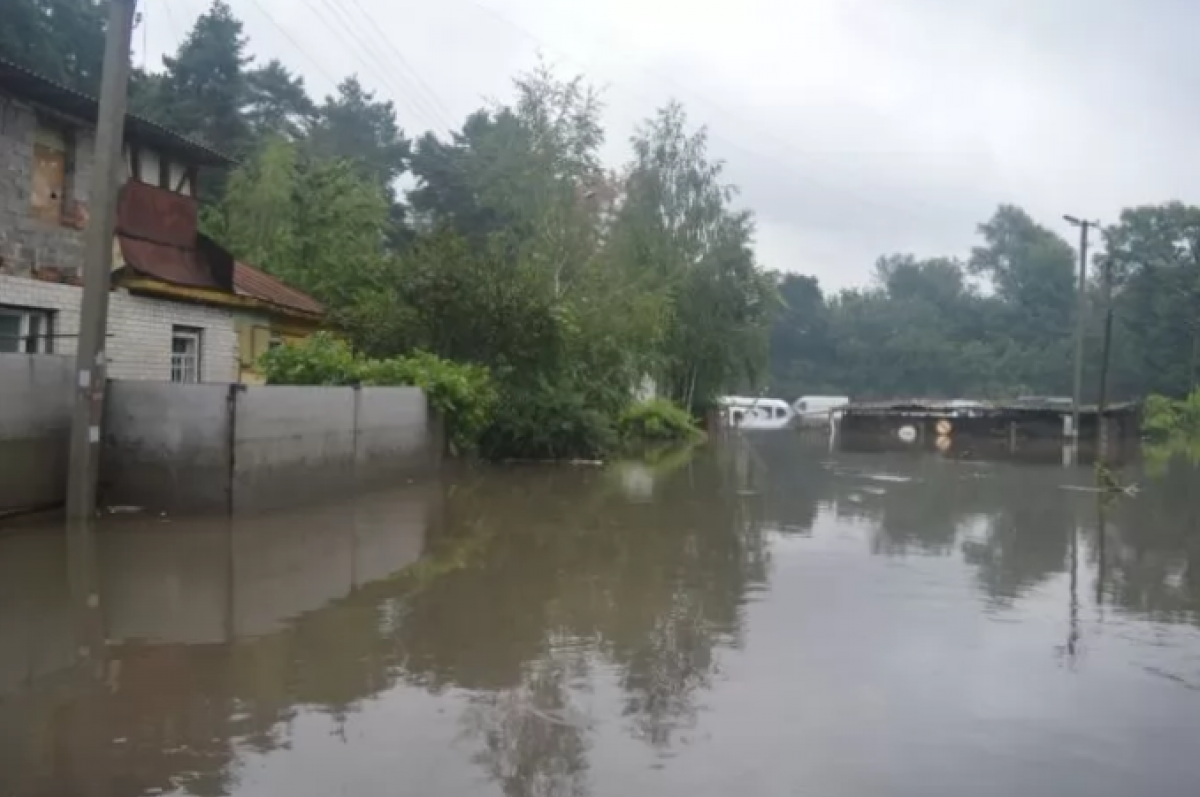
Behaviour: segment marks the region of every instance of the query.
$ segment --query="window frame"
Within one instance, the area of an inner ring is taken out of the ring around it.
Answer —
[[[170,382],[181,384],[197,384],[203,382],[203,328],[193,327],[182,325],[172,325],[170,356]],[[192,345],[192,352],[176,352],[176,341],[183,341]],[[191,368],[184,358],[189,358],[191,362]]]
[[[0,305],[0,315],[15,316],[19,319],[19,328],[17,338],[17,351],[6,353],[29,354],[54,354],[54,345],[53,347],[56,311],[43,308],[34,308],[11,305]],[[44,328],[35,332],[31,330],[31,321],[35,317]]]

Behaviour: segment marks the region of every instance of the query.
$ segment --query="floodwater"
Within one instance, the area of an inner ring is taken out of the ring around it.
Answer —
[[[764,434],[688,458],[598,470],[518,468],[474,473],[328,507],[229,523],[117,515],[90,540],[22,527],[0,536],[0,795],[242,795],[264,797],[395,795],[566,797],[589,795],[819,795],[1193,797],[1200,792],[1200,481],[1190,468],[1125,472],[1141,493],[1109,502],[1062,485],[1088,483],[1089,470],[908,455],[837,453],[789,434]]]

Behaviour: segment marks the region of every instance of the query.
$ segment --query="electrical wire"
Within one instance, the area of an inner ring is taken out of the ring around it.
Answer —
[[[173,40],[177,42],[177,47],[182,44],[183,40],[179,33],[179,28],[176,23],[174,15],[171,10],[172,0],[164,0],[163,5],[168,27],[172,36]]]
[[[249,0],[258,10],[261,16],[273,27],[291,44],[293,48],[314,66],[320,74],[328,80],[331,85],[335,87],[339,84],[339,80],[331,75],[324,67],[319,60],[307,52],[291,35],[283,26],[279,24],[269,12],[256,0]]]
[[[370,13],[356,0],[349,0],[368,22],[366,30],[372,32],[385,47],[390,50],[403,69],[408,72],[416,84],[418,89],[439,114],[439,118],[444,122],[453,119],[453,115],[441,101],[437,94],[421,76],[419,72],[411,65],[400,50],[381,32],[381,28]],[[451,125],[447,124],[447,129],[453,129]]]
[[[364,42],[337,12],[335,6],[330,6],[327,0],[319,0],[332,14],[332,21],[310,0],[304,0],[305,5],[353,52],[359,52],[366,60],[360,58],[358,63],[369,68],[368,75],[374,77],[377,83],[381,84],[398,100],[404,101],[404,105],[414,114],[422,125],[431,128],[437,128],[439,124],[436,111],[431,109],[428,103],[412,91],[411,87],[398,87],[390,78],[390,72],[386,65],[380,61],[374,50]]]
[[[898,211],[922,217],[941,217],[956,212],[949,208],[937,208],[927,205],[923,214],[913,214],[912,204],[902,206],[853,192],[841,186],[834,186],[818,181],[810,174],[801,175],[792,162],[761,152],[715,131],[706,125],[710,137],[751,157],[783,168],[794,175],[801,182],[816,186],[829,193],[847,197],[865,206],[871,206],[892,213]],[[587,66],[559,47],[553,45],[492,7],[478,0],[463,0],[473,7],[524,36],[534,43],[553,51],[580,66],[585,74],[589,71]],[[736,116],[732,111],[698,92],[686,88],[677,82],[646,67],[640,67],[641,71],[697,99],[717,111],[719,118],[732,118]],[[740,125],[774,141],[793,153],[805,157],[804,153],[776,135],[768,133],[749,123]],[[639,91],[614,81],[607,81],[613,85],[643,99],[649,99],[652,104],[658,102]]]

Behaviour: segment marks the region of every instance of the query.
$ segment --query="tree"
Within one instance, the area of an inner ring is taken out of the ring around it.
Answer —
[[[363,298],[382,290],[389,265],[384,246],[389,204],[377,184],[363,179],[352,165],[344,161],[313,160],[302,157],[295,145],[277,138],[231,175],[225,196],[216,209],[205,215],[209,230],[240,258],[256,264],[325,302],[336,320],[352,324]]]
[[[781,302],[780,312],[770,331],[770,357],[771,389],[773,393],[791,398],[805,393],[812,394],[825,392],[830,389],[832,344],[830,337],[830,318],[824,295],[816,278],[797,274],[786,274],[779,280],[778,289]]]
[[[1063,394],[1070,383],[1071,335],[1075,310],[1074,254],[1067,243],[1014,206],[1002,206],[978,229],[983,240],[965,265],[951,258],[920,259],[910,255],[887,255],[876,262],[874,285],[833,296],[824,304],[825,327],[824,348],[807,358],[805,380],[831,391],[864,398],[933,397],[1014,397],[1023,393]],[[776,383],[791,387],[795,358],[791,353],[805,320],[785,310],[773,331],[772,374]]]
[[[1075,253],[1068,243],[1056,234],[1036,223],[1020,208],[1006,205],[999,208],[990,220],[978,226],[986,245],[974,248],[968,265],[971,273],[986,277],[1011,313],[1011,332],[1027,341],[1046,341],[1069,338],[1076,310]]]
[[[634,158],[627,170],[624,197],[616,213],[609,242],[625,269],[666,297],[659,365],[662,385],[671,397],[689,408],[708,403],[725,390],[756,383],[765,362],[767,323],[777,304],[773,287],[754,261],[752,216],[729,207],[735,191],[722,181],[722,164],[708,158],[706,130],[689,131],[684,107],[671,102],[638,130],[633,139]]]
[[[429,226],[447,227],[479,244],[503,230],[512,228],[520,221],[508,198],[519,176],[518,166],[529,146],[519,120],[508,108],[479,110],[468,117],[461,130],[452,132],[449,141],[443,142],[430,132],[417,141],[411,161],[411,169],[418,185],[406,195],[418,221]]]
[[[92,95],[98,94],[102,64],[107,17],[106,4],[95,0],[6,0],[0,19],[0,53],[23,66],[67,86]]]
[[[308,127],[314,123],[317,111],[305,87],[303,77],[292,74],[279,60],[272,60],[264,66],[254,69],[246,75],[248,99],[245,109],[248,124],[255,139],[261,142],[270,136],[280,136],[292,141],[299,141],[305,137]]]
[[[1172,202],[1161,205],[1134,208],[1123,211],[1119,223],[1105,230],[1106,243],[1113,261],[1116,285],[1115,312],[1120,325],[1115,337],[1123,342],[1114,361],[1114,383],[1128,392],[1133,385],[1174,396],[1184,395],[1197,387],[1200,370],[1200,275],[1200,208]]]
[[[281,276],[295,270],[299,252],[299,237],[303,232],[298,227],[296,204],[301,181],[301,167],[297,148],[282,138],[274,138],[265,142],[255,158],[248,160],[231,174],[224,198],[215,208],[207,209],[204,218],[206,231],[222,242],[241,259]]]
[[[183,131],[223,152],[238,156],[246,153],[251,142],[250,125],[244,112],[250,94],[245,68],[252,59],[245,55],[246,42],[242,25],[224,0],[214,0],[208,11],[201,15],[174,57],[164,57],[165,72],[153,102],[157,109],[156,118],[174,129]]]
[[[328,96],[318,110],[316,120],[309,131],[308,144],[311,155],[326,159],[341,159],[354,164],[360,176],[375,182],[391,197],[393,190],[393,182],[406,171],[412,143],[405,137],[396,120],[393,102],[376,100],[374,93],[366,91],[356,76],[350,76],[338,85],[337,96]]]

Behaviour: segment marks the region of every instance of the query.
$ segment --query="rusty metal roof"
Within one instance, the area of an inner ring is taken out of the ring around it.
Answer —
[[[248,264],[236,262],[227,250],[198,231],[198,206],[194,198],[131,180],[121,189],[117,217],[117,232],[122,255],[128,267],[138,274],[180,286],[209,289],[241,295],[278,308],[311,316],[324,316],[324,307],[309,295]]]
[[[183,248],[195,248],[198,230],[198,203],[192,197],[130,179],[119,191],[117,218],[117,229],[119,233],[141,240]]]
[[[98,100],[94,97],[59,83],[0,56],[0,90],[32,103],[38,104],[68,116],[78,118],[94,126],[98,117]],[[194,164],[207,166],[228,166],[236,163],[235,159],[208,146],[144,117],[127,112],[125,123],[125,138],[165,150],[183,154]]]
[[[324,315],[326,309],[309,295],[287,285],[276,278],[252,266],[237,261],[234,266],[234,287],[237,292],[285,309],[316,316]]]
[[[180,247],[137,239],[119,233],[117,237],[125,265],[140,275],[182,286],[218,290],[223,290],[208,264],[204,262],[196,249]]]

